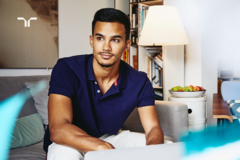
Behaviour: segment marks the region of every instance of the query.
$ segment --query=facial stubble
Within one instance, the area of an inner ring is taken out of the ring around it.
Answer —
[[[102,67],[108,68],[114,65],[116,62],[114,62],[111,64],[104,64],[99,62],[98,59],[96,59],[97,63]],[[111,53],[107,53],[110,54],[113,56],[115,56]],[[101,53],[100,51],[99,55],[103,54]]]

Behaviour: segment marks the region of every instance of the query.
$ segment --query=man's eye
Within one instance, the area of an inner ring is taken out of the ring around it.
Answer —
[[[97,40],[102,41],[104,39],[101,37],[97,37]]]
[[[117,39],[113,39],[112,41],[115,42],[119,42],[121,40]]]

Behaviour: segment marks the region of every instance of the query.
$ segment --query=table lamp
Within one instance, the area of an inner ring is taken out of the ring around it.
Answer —
[[[144,23],[143,29],[142,29],[138,45],[143,46],[156,46],[175,45],[181,45],[188,44],[189,42],[188,38],[185,31],[176,7],[170,6],[165,6],[155,5],[157,6],[153,6],[149,7],[149,10]]]

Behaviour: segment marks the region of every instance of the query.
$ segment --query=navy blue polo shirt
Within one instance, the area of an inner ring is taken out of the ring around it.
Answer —
[[[52,72],[50,84],[49,94],[60,94],[68,97],[72,99],[73,119],[73,124],[84,130],[88,134],[94,137],[99,137],[105,134],[117,134],[125,121],[135,107],[140,107],[152,105],[155,105],[154,91],[146,73],[138,71],[133,68],[125,62],[121,61],[120,64],[119,76],[117,80],[104,95],[102,93],[95,78],[93,70],[93,54],[88,55],[81,55],[59,59]],[[50,140],[49,133],[47,137],[45,134],[45,141]]]

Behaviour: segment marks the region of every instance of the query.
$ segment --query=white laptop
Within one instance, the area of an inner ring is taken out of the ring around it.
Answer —
[[[184,143],[179,143],[164,144],[158,145],[153,145],[149,146],[132,148],[120,149],[116,149],[100,151],[94,151],[86,153],[84,160],[89,160],[179,160],[183,154]]]

